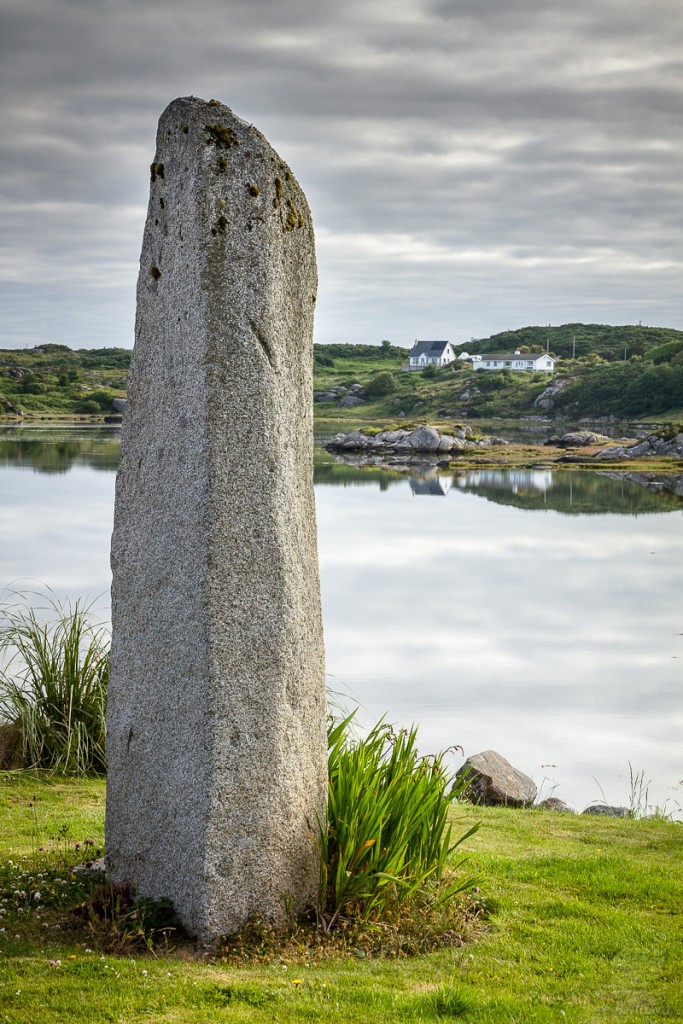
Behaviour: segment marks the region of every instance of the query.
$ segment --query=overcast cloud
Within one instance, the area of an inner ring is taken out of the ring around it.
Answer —
[[[189,94],[219,99],[262,130],[291,167],[307,193],[316,229],[320,280],[315,340],[409,344],[416,336],[462,340],[528,324],[569,322],[638,323],[683,328],[681,226],[683,179],[683,8],[679,0],[573,0],[572,5],[534,0],[207,0],[0,0],[1,169],[0,174],[0,347],[17,347],[51,341],[77,346],[132,345],[135,286],[157,119],[171,98]]]

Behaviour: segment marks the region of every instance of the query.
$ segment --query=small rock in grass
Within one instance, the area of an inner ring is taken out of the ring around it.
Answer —
[[[603,804],[593,804],[584,809],[583,814],[598,815],[620,818],[628,818],[632,815],[628,808],[621,806],[614,806]]]

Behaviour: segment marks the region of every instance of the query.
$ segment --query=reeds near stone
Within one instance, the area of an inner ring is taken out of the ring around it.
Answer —
[[[0,718],[19,732],[21,739],[21,762],[23,767],[81,774],[105,772],[105,728],[106,696],[109,667],[109,639],[107,629],[91,621],[90,608],[81,602],[62,602],[50,595],[48,621],[41,621],[34,610],[20,605],[0,607]]]
[[[365,738],[354,740],[349,731],[352,716],[331,724],[329,731],[329,781],[327,825],[320,832],[324,908],[319,915],[324,928],[331,929],[342,915],[364,920],[380,915],[391,905],[399,906],[430,887],[434,901],[446,901],[473,885],[476,880],[457,875],[451,856],[458,846],[477,830],[478,824],[454,839],[450,819],[452,805],[466,784],[447,771],[444,753],[424,758],[418,753],[415,727],[397,732],[380,720]]]

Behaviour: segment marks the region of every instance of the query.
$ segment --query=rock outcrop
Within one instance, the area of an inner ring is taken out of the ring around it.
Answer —
[[[548,411],[554,409],[556,405],[556,397],[560,394],[573,382],[575,378],[563,378],[554,381],[544,389],[534,402],[535,406]]]
[[[468,426],[456,426],[450,431],[423,424],[410,429],[400,428],[376,432],[361,428],[348,433],[339,433],[325,445],[328,450],[334,452],[364,452],[370,454],[388,455],[395,454],[428,454],[432,455],[454,453],[467,447],[482,447],[508,444],[504,439],[495,437],[475,440],[473,436],[474,430]]]
[[[360,384],[356,382],[348,386],[342,385],[333,386],[327,389],[314,392],[314,402],[334,402],[343,407],[351,407],[362,403],[365,399],[365,391]]]
[[[632,444],[627,446],[615,446],[598,451],[595,455],[595,459],[614,460],[622,459],[626,460],[637,458],[662,455],[683,458],[683,431],[679,431],[669,437],[660,433],[652,433]]]

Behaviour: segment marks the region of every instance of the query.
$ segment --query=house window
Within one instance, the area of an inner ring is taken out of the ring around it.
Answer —
[[[533,368],[533,361],[527,361],[526,364],[527,368]]]

